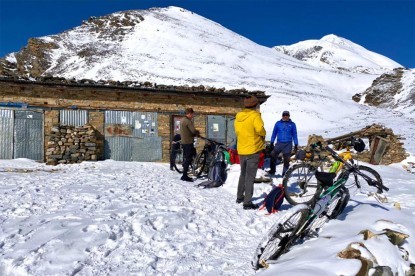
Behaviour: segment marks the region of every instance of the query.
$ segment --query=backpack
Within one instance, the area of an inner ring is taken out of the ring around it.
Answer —
[[[270,193],[265,197],[263,204],[260,208],[260,210],[264,209],[265,208],[268,212],[270,214],[277,212],[278,210],[281,206],[283,202],[284,198],[284,191],[282,185],[280,184],[272,189]]]
[[[222,186],[225,182],[227,178],[227,165],[225,160],[226,160],[224,152],[220,150],[217,154],[215,158],[211,163],[208,173],[208,180],[196,185],[197,187],[208,188],[213,188]]]
[[[229,150],[230,158],[230,163],[233,164],[239,164],[240,162],[239,156],[237,150],[235,149],[229,149],[228,152]]]

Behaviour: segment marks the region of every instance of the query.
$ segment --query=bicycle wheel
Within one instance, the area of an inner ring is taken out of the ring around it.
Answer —
[[[204,171],[206,166],[207,160],[207,152],[205,151],[201,151],[196,157],[193,162],[192,168],[192,172],[194,176],[199,177]]]
[[[181,148],[177,150],[176,157],[174,160],[174,166],[175,170],[179,173],[183,173],[183,160],[184,162],[183,155],[183,151]]]
[[[346,189],[345,189],[341,191],[339,196],[337,200],[335,200],[328,206],[327,213],[328,219],[336,219],[344,210],[348,203],[350,198],[350,194],[348,190]]]
[[[328,220],[337,218],[343,211],[347,204],[350,198],[350,195],[347,189],[343,189],[336,194],[334,199],[328,204],[323,212],[317,217],[313,221],[307,228],[306,232],[305,230],[306,235],[313,236],[318,236],[317,233]]]
[[[380,193],[383,191],[382,190],[375,186],[370,186],[366,180],[361,176],[354,172],[352,172],[349,176],[348,180],[345,184],[346,187],[353,192],[358,189],[359,189],[365,193]],[[377,172],[373,169],[369,167],[361,165],[359,165],[358,170],[366,176],[373,180],[377,181],[379,184],[383,184],[382,178],[381,177],[378,172]]]
[[[308,163],[301,163],[295,165],[288,169],[283,179],[283,183],[284,193],[285,197],[290,204],[294,205],[302,203],[306,204],[310,203],[318,192],[319,185],[318,184],[315,175],[316,168]]]
[[[294,207],[287,211],[287,213],[275,223],[261,241],[256,250],[252,261],[252,265],[255,270],[266,266],[266,262],[269,260],[275,260],[279,258],[279,256],[288,251],[290,247],[297,237],[296,234],[297,230],[303,225],[306,220],[309,213],[309,209],[307,205],[302,204]]]

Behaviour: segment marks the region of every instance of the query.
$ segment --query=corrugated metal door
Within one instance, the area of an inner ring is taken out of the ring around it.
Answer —
[[[88,111],[86,110],[61,110],[60,113],[60,125],[75,126],[82,126],[87,124],[88,122]]]
[[[13,157],[13,130],[14,114],[13,110],[0,110],[0,159],[12,159]]]
[[[161,137],[158,137],[158,130],[157,113],[153,112],[139,112],[117,111],[105,111],[105,158],[121,161],[150,161],[161,160],[162,156]]]
[[[43,160],[43,115],[41,112],[29,111],[15,110],[14,131],[14,158],[26,158],[36,160]]]
[[[236,138],[234,125],[235,119],[235,117],[227,117],[227,122],[226,137],[227,141],[226,144],[230,147],[234,147],[236,144]]]
[[[207,123],[207,138],[226,144],[226,118],[225,116],[215,115],[208,115],[207,118],[208,122]]]

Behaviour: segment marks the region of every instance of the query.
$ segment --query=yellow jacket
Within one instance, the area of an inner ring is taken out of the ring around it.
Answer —
[[[238,154],[243,155],[247,155],[256,153],[264,149],[266,132],[264,128],[264,124],[260,112],[253,109],[244,108],[241,112],[237,113],[234,124],[237,141],[237,146]]]

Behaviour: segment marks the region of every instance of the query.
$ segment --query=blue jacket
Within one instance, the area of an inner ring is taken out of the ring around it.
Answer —
[[[271,143],[275,143],[274,142],[277,137],[277,142],[281,143],[285,143],[294,141],[294,145],[298,145],[298,140],[297,133],[296,124],[289,119],[290,120],[286,121],[282,120],[277,121],[274,127],[273,132],[271,138]]]

